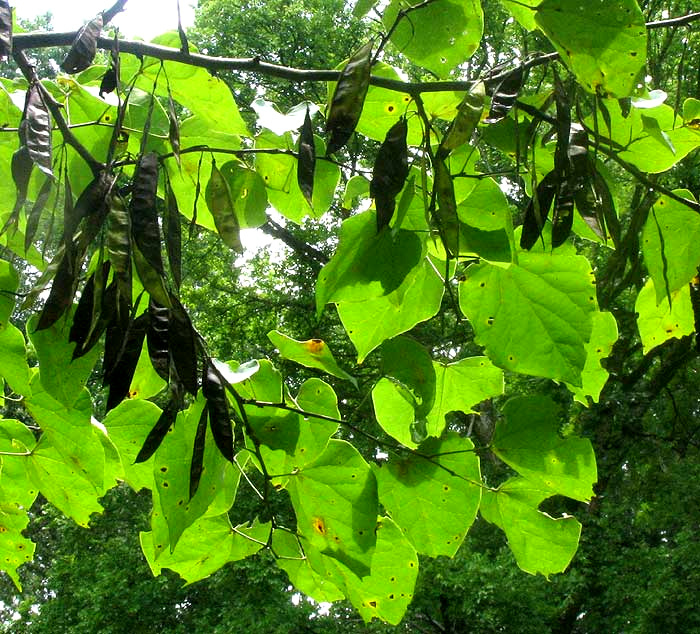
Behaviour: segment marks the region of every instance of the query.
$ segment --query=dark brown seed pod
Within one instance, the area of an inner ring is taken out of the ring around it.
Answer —
[[[167,382],[170,378],[169,326],[170,322],[170,310],[151,299],[149,303],[148,311],[149,315],[149,322],[146,334],[147,347],[151,364],[154,369],[161,378]]]
[[[326,123],[326,132],[329,137],[327,148],[327,154],[332,154],[344,146],[355,129],[361,115],[370,80],[372,53],[372,42],[369,42],[357,51],[350,59],[341,73],[333,94]]]
[[[190,470],[189,491],[189,499],[191,500],[197,492],[203,471],[206,434],[206,426],[208,415],[208,403],[205,403],[204,407],[200,416],[194,440]]]
[[[377,232],[381,231],[383,227],[388,226],[394,213],[396,196],[401,192],[409,172],[407,138],[408,127],[405,117],[401,117],[389,130],[380,148],[375,161],[372,180],[370,184],[370,195],[374,198],[377,212]]]
[[[491,105],[486,123],[495,123],[505,118],[514,105],[525,80],[525,73],[522,67],[517,67],[505,76],[496,87],[493,91]]]
[[[129,207],[133,240],[148,264],[161,276],[164,272],[161,254],[161,239],[156,206],[156,198],[158,183],[158,157],[153,151],[141,156],[133,178],[133,188],[131,200]]]
[[[169,314],[168,337],[168,348],[179,377],[186,390],[195,396],[199,387],[198,382],[196,333],[185,309],[176,298],[171,296],[172,308]]]
[[[178,411],[178,407],[175,399],[171,399],[166,405],[156,423],[149,433],[134,462],[139,463],[145,462],[154,454],[165,438],[171,426],[175,423]]]
[[[5,61],[12,55],[12,11],[7,0],[0,0],[0,61]]]
[[[308,107],[307,107],[303,126],[302,127],[299,142],[299,146],[297,170],[297,177],[298,185],[309,205],[313,207],[313,195],[314,177],[316,156],[315,149],[315,143],[311,119]]]
[[[521,248],[528,250],[531,249],[540,237],[548,216],[549,211],[559,186],[559,180],[556,172],[553,171],[548,173],[538,185],[535,192],[526,209],[520,243]]]
[[[116,70],[114,66],[110,66],[103,76],[100,85],[99,92],[99,96],[102,98],[104,94],[108,94],[113,92],[117,86],[117,74]]]
[[[128,396],[130,387],[142,348],[148,322],[148,314],[144,313],[133,321],[127,329],[126,335],[123,340],[122,348],[116,363],[108,375],[107,382],[109,386],[109,393],[106,407],[108,411],[117,405]]]
[[[71,48],[60,66],[63,71],[72,74],[80,72],[89,67],[92,63],[96,53],[97,40],[101,33],[103,26],[103,14],[99,14],[81,28],[72,44]]]
[[[179,289],[181,283],[182,253],[181,219],[177,200],[173,191],[170,185],[169,179],[166,178],[165,187],[165,194],[166,210],[165,221],[166,251],[171,272],[175,287]]]
[[[216,370],[212,362],[209,358],[205,363],[203,383],[203,392],[208,404],[210,426],[214,440],[219,450],[226,459],[233,463],[234,453],[233,425],[230,415],[226,392],[221,376]]]
[[[27,148],[31,159],[36,166],[50,177],[53,177],[52,164],[52,122],[50,113],[45,103],[41,87],[38,82],[33,82],[27,91],[22,121],[20,125],[20,140]]]

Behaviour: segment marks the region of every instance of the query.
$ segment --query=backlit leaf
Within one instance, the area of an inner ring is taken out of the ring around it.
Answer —
[[[645,66],[647,46],[647,34],[644,16],[636,0],[618,0],[612,3],[598,2],[588,6],[584,5],[578,0],[543,0],[537,8],[535,20],[559,52],[563,60],[576,76],[579,81],[589,92],[611,98],[620,98],[632,95],[635,91],[639,76]]]
[[[531,574],[542,573],[546,578],[551,574],[562,572],[567,568],[576,552],[581,531],[581,525],[575,518],[568,516],[556,519],[538,510],[539,504],[552,494],[537,484],[523,478],[512,478],[504,483],[497,491],[485,490],[480,509],[483,518],[503,529],[508,539],[508,543],[520,568]]]
[[[553,494],[563,495],[582,501],[589,501],[593,495],[593,485],[597,480],[596,460],[590,440],[574,436],[563,437],[558,433],[562,423],[559,408],[548,396],[514,397],[506,403],[503,409],[505,418],[498,421],[491,443],[494,453],[522,476]]]
[[[279,351],[281,356],[305,366],[320,369],[336,377],[349,380],[356,386],[356,380],[338,365],[328,345],[322,339],[313,339],[305,341],[297,341],[277,331],[270,331],[267,336]]]
[[[475,519],[481,498],[481,482],[480,463],[472,442],[451,432],[442,440],[431,439],[420,445],[417,452],[405,459],[393,459],[375,471],[381,503],[418,552],[435,557],[441,555],[454,556]]]
[[[655,282],[650,277],[640,292],[635,303],[635,310],[637,314],[637,323],[645,354],[666,341],[673,338],[680,338],[694,333],[694,314],[688,285],[670,293],[669,297],[656,304],[659,293],[655,288]]]
[[[414,232],[400,230],[395,237],[390,231],[377,234],[375,215],[371,212],[364,212],[343,222],[340,233],[340,243],[334,256],[319,274],[316,291],[317,310],[319,314],[327,302],[362,301],[387,295],[399,288],[411,270],[419,264],[422,252],[421,240]]]
[[[468,267],[466,280],[460,284],[460,306],[476,332],[476,342],[485,347],[487,355],[497,366],[514,371],[566,381],[576,386],[581,386],[581,376],[586,360],[585,347],[591,336],[591,315],[596,309],[595,287],[589,263],[585,258],[554,253],[524,253],[519,256],[519,264],[506,268],[485,264]]]
[[[663,301],[668,302],[668,295],[682,289],[697,274],[697,268],[700,263],[700,215],[678,201],[662,196],[653,206],[650,211],[642,233],[642,251],[645,263],[654,282],[657,305]],[[676,190],[675,193],[695,203],[695,197],[688,190]]]
[[[439,0],[435,2],[423,3],[413,0],[407,3],[394,0],[385,11],[383,15],[383,22],[387,31],[399,19],[398,26],[392,31],[391,41],[397,50],[408,57],[410,61],[431,71],[441,78],[445,78],[460,64],[469,59],[478,47],[483,31],[483,13],[479,0]],[[421,5],[418,9],[406,12],[406,16],[400,19],[400,10],[406,11],[407,6]]]
[[[332,439],[321,456],[290,479],[289,491],[297,518],[297,529],[303,540],[326,555],[343,563],[359,577],[369,573],[376,540],[375,530],[377,514],[377,499],[375,478],[368,465],[354,447],[345,441]]]

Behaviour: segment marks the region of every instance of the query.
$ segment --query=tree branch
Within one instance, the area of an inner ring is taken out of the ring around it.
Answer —
[[[309,264],[316,270],[320,270],[321,266],[327,263],[329,259],[326,255],[314,247],[293,235],[288,229],[278,224],[268,217],[267,223],[261,226],[261,230],[271,236],[281,240],[294,251],[306,259]]]

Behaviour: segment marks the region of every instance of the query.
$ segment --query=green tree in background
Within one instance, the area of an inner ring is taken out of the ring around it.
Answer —
[[[697,513],[685,493],[697,484],[698,148],[696,14],[686,2],[669,6],[621,0],[583,12],[574,0],[523,3],[434,0],[413,5],[202,2],[189,44],[184,33],[165,34],[153,46],[99,37],[112,15],[125,7],[120,2],[89,24],[72,44],[62,70],[69,74],[41,82],[24,51],[71,45],[63,36],[16,34],[1,40],[25,79],[2,80],[7,123],[0,156],[15,181],[4,183],[0,373],[7,384],[1,435],[4,570],[27,588],[23,603],[5,602],[20,618],[9,631],[132,631],[129,616],[149,612],[144,631],[231,631],[230,620],[261,631],[378,631],[377,619],[408,631],[692,631]],[[243,265],[241,230],[259,227],[289,247],[282,261],[265,250]],[[70,524],[43,502],[27,514],[38,493],[78,525],[95,525],[93,534]],[[171,571],[152,581],[135,543],[154,574],[170,569],[194,585],[181,589]],[[31,289],[19,291],[18,271],[41,273]],[[95,47],[112,50],[112,63],[92,66]],[[302,593],[333,606],[328,617],[303,599]],[[112,599],[107,589],[119,578],[131,591]],[[116,81],[119,102],[98,98]],[[101,541],[100,567],[88,555]]]

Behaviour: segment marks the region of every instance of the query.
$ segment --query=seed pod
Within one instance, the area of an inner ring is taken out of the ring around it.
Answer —
[[[99,91],[99,95],[102,99],[104,94],[108,94],[112,92],[116,89],[117,85],[117,74],[116,70],[114,66],[110,66],[103,76],[100,85]]]
[[[182,245],[181,226],[181,220],[177,201],[168,178],[165,179],[165,187],[166,213],[165,219],[166,250],[168,261],[175,286],[179,289],[181,282]]]
[[[373,176],[370,186],[370,195],[374,198],[377,212],[377,232],[381,231],[384,226],[388,226],[394,213],[396,196],[401,192],[409,172],[408,159],[407,134],[408,129],[406,119],[402,117],[389,129],[377,155],[373,170]]]
[[[212,159],[212,168],[210,178],[205,189],[205,200],[214,220],[218,232],[224,243],[235,251],[242,253],[243,249],[240,239],[240,226],[234,210],[228,184],[218,168],[214,159]]]
[[[345,145],[353,132],[360,118],[369,85],[371,70],[372,42],[368,42],[352,56],[341,73],[335,88],[326,122],[326,131],[329,136],[327,147],[327,154],[332,154]]]
[[[315,151],[315,143],[312,124],[308,106],[307,106],[304,123],[302,127],[299,143],[298,161],[297,168],[297,178],[299,187],[310,206],[313,207],[313,195],[314,177],[316,156]]]
[[[27,91],[22,121],[20,125],[20,140],[27,148],[31,159],[36,166],[50,177],[53,177],[52,166],[52,123],[50,113],[45,103],[41,88],[38,82],[33,82]]]
[[[180,143],[179,122],[176,114],[174,101],[170,92],[168,89],[168,107],[167,112],[169,123],[169,139],[174,157],[179,167],[180,165]]]
[[[170,377],[169,326],[170,321],[169,316],[170,312],[168,308],[159,304],[152,299],[149,302],[148,312],[149,314],[149,323],[146,333],[147,347],[152,367],[163,380],[169,381]]]
[[[11,9],[7,0],[0,0],[0,62],[6,61],[12,55],[12,14]]]
[[[106,244],[108,257],[118,283],[119,293],[131,306],[132,287],[131,240],[131,223],[124,199],[116,192],[112,197],[107,221]]]
[[[169,400],[156,423],[149,433],[134,462],[139,463],[147,461],[156,451],[163,441],[169,430],[176,420],[178,409],[177,403],[175,399]]]
[[[495,88],[492,94],[492,99],[488,117],[485,121],[487,123],[495,123],[505,118],[514,105],[516,101],[525,79],[525,74],[522,66],[516,68],[506,75]]]
[[[96,53],[96,48],[97,40],[103,28],[103,14],[99,14],[81,28],[72,44],[71,48],[60,66],[63,71],[72,74],[83,71],[91,65]]]
[[[549,213],[550,208],[558,189],[559,183],[557,175],[554,171],[548,173],[538,185],[536,190],[526,209],[520,243],[521,248],[528,250],[532,248],[541,235],[543,229]]]
[[[156,207],[156,197],[158,182],[158,157],[153,151],[141,156],[133,178],[133,190],[129,208],[132,228],[132,236],[136,245],[147,262],[161,277],[164,272],[161,254],[161,240]]]
[[[219,450],[226,459],[233,463],[234,451],[233,427],[230,415],[226,393],[221,377],[209,358],[205,363],[205,368],[203,382],[203,393],[207,401],[210,426],[214,440]]]
[[[464,98],[458,107],[458,112],[442,140],[437,153],[440,158],[445,158],[454,150],[470,140],[481,118],[484,106],[485,96],[485,87],[483,82],[478,82]]]
[[[132,322],[127,331],[119,357],[109,374],[107,380],[109,387],[109,392],[106,409],[108,411],[118,405],[129,394],[129,390],[142,348],[148,322],[148,314],[144,313]]]
[[[204,407],[200,416],[194,440],[192,457],[190,469],[189,494],[190,501],[197,492],[204,468],[204,457],[206,434],[206,426],[208,414],[208,403],[205,403]]]
[[[197,356],[196,335],[193,326],[185,309],[175,297],[171,297],[172,307],[169,315],[168,334],[168,347],[178,375],[184,386],[192,395],[196,395],[198,388]]]

